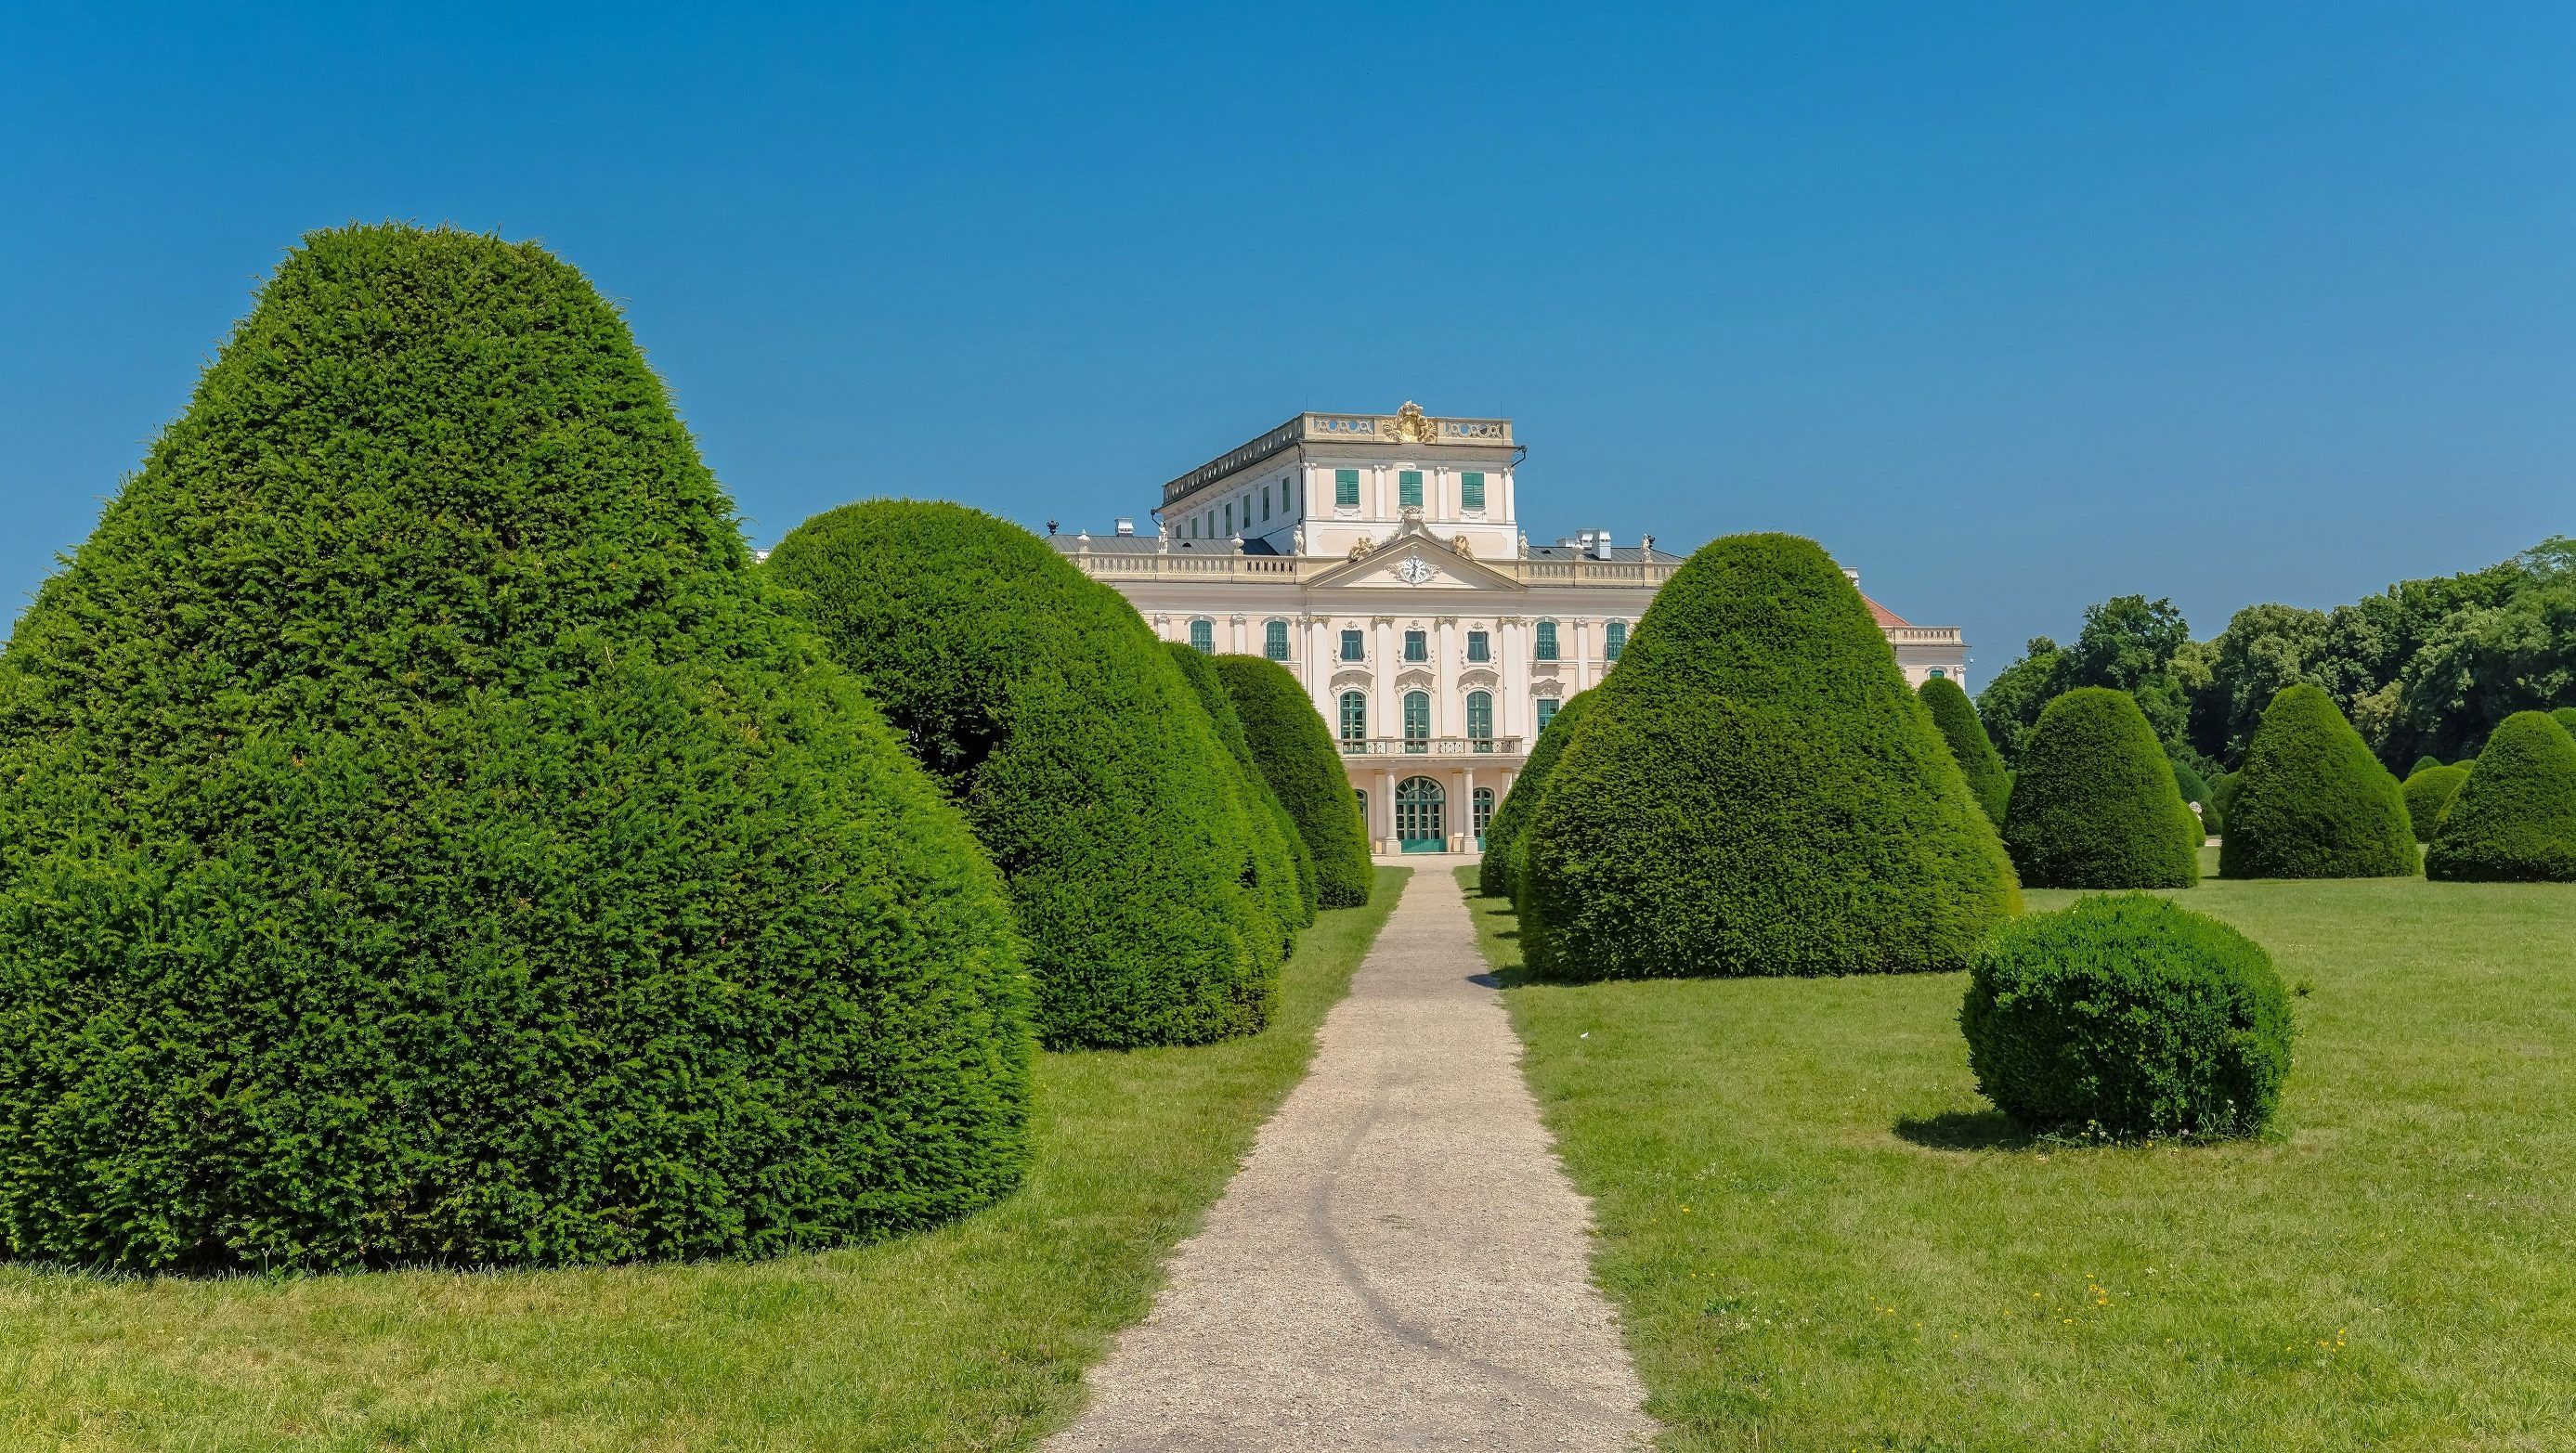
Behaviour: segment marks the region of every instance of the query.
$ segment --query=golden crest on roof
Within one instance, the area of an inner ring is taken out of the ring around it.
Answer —
[[[1436,431],[1417,403],[1407,400],[1399,411],[1387,424],[1393,438],[1399,442],[1428,444],[1436,441]]]

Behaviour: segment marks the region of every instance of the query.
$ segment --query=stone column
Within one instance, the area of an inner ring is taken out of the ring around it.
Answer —
[[[1592,684],[1588,674],[1591,668],[1587,618],[1577,617],[1570,621],[1573,659],[1570,685],[1572,693],[1578,693]]]
[[[1453,616],[1438,616],[1432,622],[1432,646],[1435,670],[1434,706],[1432,731],[1435,737],[1464,735],[1463,703],[1457,699],[1458,663],[1455,658],[1458,650],[1458,619]]]
[[[1530,708],[1527,703],[1530,677],[1522,624],[1518,617],[1501,617],[1496,622],[1497,673],[1499,678],[1497,712],[1497,732],[1503,736],[1526,736]]]
[[[1373,851],[1396,851],[1398,847],[1395,832],[1394,773],[1382,765],[1376,772],[1376,789],[1373,794],[1371,835]]]
[[[1453,851],[1472,851],[1474,846],[1475,771],[1472,762],[1461,769],[1461,808],[1453,835]]]
[[[1401,737],[1402,721],[1395,679],[1400,654],[1392,616],[1371,617],[1372,660],[1371,664],[1371,736],[1376,737]]]

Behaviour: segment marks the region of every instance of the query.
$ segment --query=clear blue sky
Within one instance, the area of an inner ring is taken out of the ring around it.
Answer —
[[[241,6],[233,13],[15,5],[0,22],[0,609],[13,613],[137,461],[283,249],[305,230],[355,219],[442,220],[546,242],[620,300],[762,544],[821,507],[880,492],[954,497],[1032,524],[1143,514],[1158,482],[1306,407],[1512,414],[1529,446],[1522,496],[1534,540],[1593,524],[1682,546],[1756,527],[1813,534],[1899,611],[1970,628],[1981,681],[2035,631],[2071,636],[2085,602],[2123,591],[2173,595],[2205,636],[2250,600],[2336,603],[2401,578],[2478,566],[2576,524],[2576,8],[2561,3],[1420,8],[994,7],[950,3],[848,7]]]

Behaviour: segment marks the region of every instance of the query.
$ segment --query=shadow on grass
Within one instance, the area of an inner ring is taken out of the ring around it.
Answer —
[[[2041,1138],[2025,1130],[1998,1109],[1972,1111],[1950,1111],[1926,1117],[1901,1117],[1891,1127],[1899,1138],[1930,1149],[1959,1151],[2025,1149],[2038,1144]]]

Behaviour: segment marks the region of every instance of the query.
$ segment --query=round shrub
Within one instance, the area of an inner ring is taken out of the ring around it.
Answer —
[[[2558,707],[2550,713],[2551,718],[2573,737],[2576,737],[2576,705]]]
[[[2411,779],[2415,774],[2431,768],[2445,765],[2429,754],[2418,757],[2409,769],[2408,778]]]
[[[2197,883],[2201,826],[2177,788],[2174,769],[2134,699],[2123,691],[2089,686],[2064,693],[2047,705],[2027,741],[2013,789],[2004,837],[2025,886],[2111,888],[2187,887]]]
[[[2210,796],[2208,804],[2219,813],[2219,826],[2213,830],[2212,835],[2224,835],[2224,827],[2233,804],[2233,799],[2238,774],[2230,772],[2219,772],[2206,779]]]
[[[314,234],[289,255],[70,564],[43,586],[0,665],[0,1231],[10,1255],[129,1268],[580,1262],[776,1253],[924,1227],[990,1200],[1022,1175],[1031,1055],[1024,979],[999,882],[960,821],[845,674],[820,661],[756,577],[734,515],[618,315],[577,272],[536,247],[451,231],[374,225]]]
[[[1983,932],[2020,909],[2019,890],[2002,845],[1856,589],[1815,543],[1779,534],[1722,538],[1699,551],[1662,588],[1557,761],[1521,842],[1521,924],[1529,965],[1543,976],[1578,979],[1700,974],[1811,974],[1960,968]]]
[[[2419,842],[2428,842],[2435,836],[2445,812],[2471,774],[2468,768],[2435,763],[2418,767],[2401,785],[2414,834]]]
[[[1520,864],[1520,842],[1563,749],[1579,726],[1589,694],[1588,690],[1566,701],[1542,731],[1490,819],[1479,864],[1479,893],[1485,896],[1508,897],[1516,896]]]
[[[1258,884],[1251,829],[1232,786],[1235,769],[1178,668],[1130,605],[1024,529],[959,505],[878,499],[842,507],[805,521],[779,543],[766,569],[792,590],[833,656],[856,674],[920,761],[946,787],[1007,882],[1036,988],[1039,1036],[1050,1047],[1129,1047],[1206,1042],[1259,1029],[1275,996],[1284,933]]]
[[[1320,907],[1354,907],[1367,903],[1374,883],[1374,868],[1364,825],[1338,750],[1320,714],[1293,675],[1277,663],[1253,656],[1225,655],[1213,659],[1217,675],[1238,714],[1253,761],[1278,798],[1313,859]]]
[[[1957,761],[1976,801],[1999,830],[2003,827],[2013,782],[1961,685],[1945,676],[1927,679],[1917,691],[1953,757]]]
[[[2511,715],[2497,727],[2442,817],[2425,860],[2428,877],[2454,881],[2576,881],[2576,739],[2548,715],[2528,710]]]
[[[1208,655],[1183,642],[1164,643],[1198,702],[1206,709],[1219,742],[1237,767],[1236,800],[1251,828],[1255,882],[1268,896],[1274,918],[1292,931],[1313,922],[1317,906],[1313,862],[1280,803],[1254,764],[1244,729]]]
[[[2192,833],[2195,858],[2204,838],[2223,835],[2223,814],[2215,802],[2213,788],[2188,763],[2178,761],[2170,761],[2177,787],[2186,804],[2198,807]]]
[[[2132,893],[2082,898],[2068,908],[2007,923],[1980,947],[1972,961],[1960,1020],[1981,1092],[2016,1121],[2037,1130],[2078,1130],[2121,1138],[2156,1136],[2220,1137],[2256,1133],[2273,1118],[2291,1063],[2292,1022],[2281,980],[2264,950],[2228,925],[2151,894]]]
[[[2283,689],[2265,710],[2248,745],[2227,812],[2228,830],[2221,849],[2221,873],[2230,878],[2346,878],[2408,876],[2416,872],[2418,854],[2401,789],[2322,690],[2304,683]]]

